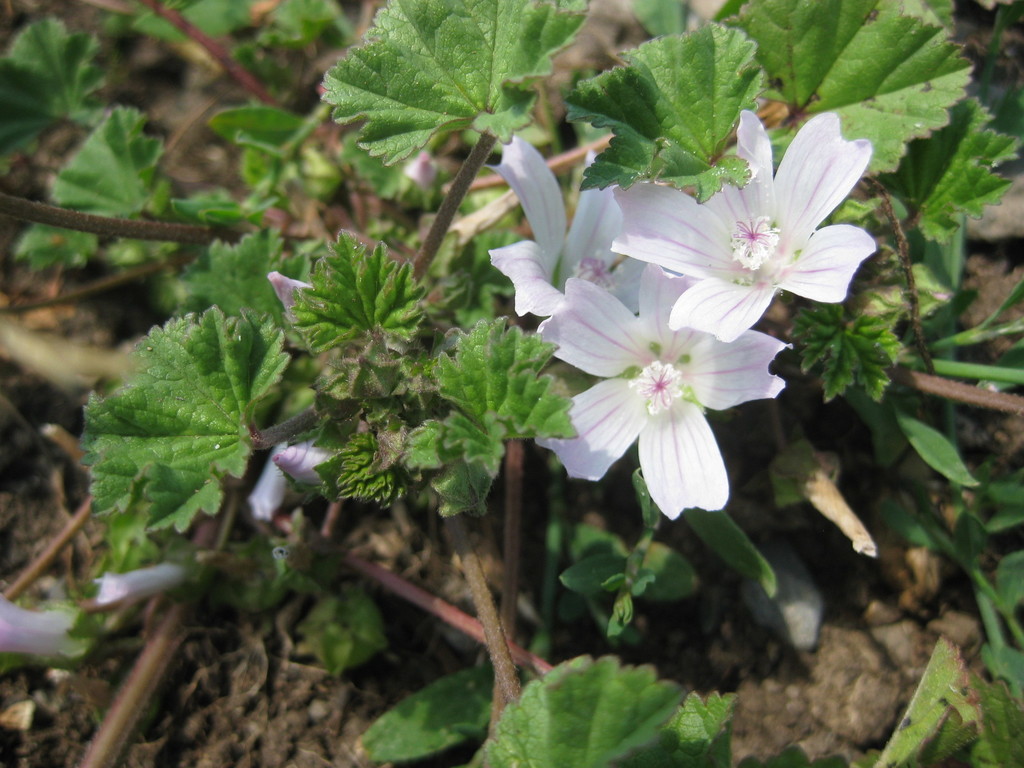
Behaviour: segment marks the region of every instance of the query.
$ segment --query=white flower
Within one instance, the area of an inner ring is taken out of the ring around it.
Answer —
[[[313,441],[306,441],[301,443],[286,447],[272,456],[273,463],[297,481],[309,484],[321,484],[321,479],[315,470],[316,466],[325,462],[332,456],[331,452],[313,445]]]
[[[695,287],[685,293],[673,309],[670,320],[671,328],[690,327],[713,333],[728,342],[757,322],[779,288],[816,301],[834,303],[844,300],[851,278],[862,261],[875,251],[875,241],[866,231],[850,225],[818,226],[848,195],[867,167],[873,149],[867,140],[843,141],[838,116],[827,112],[808,121],[793,139],[773,179],[771,143],[763,126],[754,113],[744,111],[739,122],[737,154],[750,165],[751,179],[743,189],[728,186],[702,205],[681,191],[654,184],[642,184],[615,193],[624,215],[623,231],[611,245],[616,251],[701,280]]]
[[[502,162],[494,169],[503,177],[520,200],[535,239],[522,241],[490,251],[492,264],[511,280],[515,288],[515,312],[520,315],[530,313],[543,317],[549,317],[563,297],[562,291],[568,278],[579,277],[606,288],[635,309],[635,297],[643,264],[623,258],[611,250],[611,241],[621,226],[621,215],[611,189],[583,191],[571,227],[567,235],[565,209],[557,181],[539,152],[532,145],[516,136],[503,150]]]
[[[272,520],[273,516],[284,500],[287,488],[287,480],[279,467],[273,460],[275,456],[288,447],[285,443],[274,446],[257,482],[247,500],[255,520],[268,521]]]
[[[137,600],[154,595],[180,585],[186,579],[186,570],[182,566],[170,563],[163,563],[153,566],[134,570],[120,574],[107,572],[99,579],[93,580],[100,586],[95,601],[97,605],[104,606],[127,600]]]
[[[588,373],[607,379],[574,397],[570,416],[578,435],[574,438],[542,440],[541,444],[555,451],[571,476],[597,481],[638,437],[640,466],[653,499],[667,516],[674,519],[686,508],[721,509],[728,499],[728,480],[721,454],[702,410],[723,409],[754,399],[775,397],[785,385],[782,379],[768,372],[769,363],[786,344],[762,333],[748,330],[731,343],[721,342],[709,334],[687,328],[672,330],[667,325],[672,307],[693,281],[669,275],[651,264],[643,272],[639,294],[639,318],[605,290],[587,281],[572,279],[566,283],[566,298],[541,330],[545,340],[559,345],[554,355]]]
[[[55,610],[39,612],[23,609],[0,595],[0,652],[13,653],[25,653],[43,656],[69,655],[73,652],[75,644],[68,634],[73,621],[70,614]]]

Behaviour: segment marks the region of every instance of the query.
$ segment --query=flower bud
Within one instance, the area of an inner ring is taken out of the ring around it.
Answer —
[[[0,596],[0,652],[25,653],[43,656],[67,655],[71,653],[74,644],[68,633],[72,623],[72,616],[61,611],[53,610],[40,612],[23,609]]]
[[[426,191],[432,187],[437,177],[437,167],[429,153],[425,151],[421,151],[416,158],[405,165],[403,172],[405,176],[413,181],[417,186]]]
[[[270,521],[273,517],[274,513],[281,505],[284,499],[287,488],[287,481],[281,470],[273,460],[275,456],[287,448],[286,444],[282,443],[273,448],[258,480],[247,500],[254,519],[262,521]]]
[[[295,291],[301,288],[312,288],[312,285],[303,281],[294,279],[287,277],[276,271],[268,273],[267,277],[286,312],[290,316],[291,310],[295,303]]]
[[[307,441],[286,448],[272,458],[273,462],[282,470],[300,482],[311,484],[319,484],[321,479],[315,470],[316,466],[326,461],[332,454],[327,450],[314,446],[312,441]]]
[[[93,581],[99,585],[99,591],[95,600],[97,605],[104,606],[127,600],[137,600],[157,594],[182,584],[186,577],[186,570],[181,566],[170,563],[163,563],[119,574],[107,572],[99,579]]]

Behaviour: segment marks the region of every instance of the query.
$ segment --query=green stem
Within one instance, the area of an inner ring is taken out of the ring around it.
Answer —
[[[1024,384],[1024,370],[1015,369],[999,366],[970,363],[951,360],[935,359],[934,364],[936,374],[947,376],[952,376],[982,380],[988,380],[1016,384]]]
[[[280,443],[286,442],[318,425],[319,417],[314,408],[310,407],[295,416],[279,424],[260,430],[254,426],[250,426],[249,430],[254,449],[259,450],[268,449]]]
[[[0,213],[25,221],[110,237],[170,242],[199,245],[207,245],[223,235],[210,228],[186,224],[127,219],[94,215],[69,210],[13,196],[0,192]]]
[[[483,134],[466,159],[457,174],[431,225],[422,247],[413,260],[413,270],[415,277],[422,279],[439,249],[461,204],[469,190],[473,180],[486,162],[497,141],[495,135]]]
[[[986,607],[990,612],[993,608],[1002,618],[1019,649],[1024,650],[1024,629],[1016,618],[1013,607],[1007,606],[1001,596],[976,565],[966,569],[974,584],[977,592],[977,599],[990,644],[1002,646],[1006,644],[998,621],[992,615],[986,620]]]

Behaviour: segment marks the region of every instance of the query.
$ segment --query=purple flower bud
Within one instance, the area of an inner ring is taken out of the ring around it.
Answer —
[[[269,522],[283,502],[287,488],[287,481],[281,470],[272,459],[288,447],[283,443],[273,448],[258,480],[248,498],[248,503],[253,515],[256,520]]]
[[[332,456],[331,452],[313,445],[313,441],[307,441],[286,448],[271,459],[282,470],[290,475],[297,481],[310,484],[319,484],[321,480],[315,470],[316,466],[324,462]]]
[[[421,151],[416,158],[406,164],[403,170],[404,175],[411,180],[423,190],[429,190],[433,185],[437,176],[437,167],[429,153],[425,151]]]
[[[56,610],[39,612],[26,610],[12,603],[0,595],[0,652],[26,653],[43,656],[69,655],[73,651],[74,641],[67,635],[72,623],[72,615]]]
[[[99,579],[93,581],[99,585],[99,591],[95,601],[98,606],[105,606],[125,600],[135,600],[146,598],[177,586],[185,580],[186,570],[181,566],[170,563],[162,563],[154,566],[135,570],[120,574],[107,572]]]
[[[287,277],[276,271],[274,271],[266,275],[285,310],[289,314],[295,303],[295,291],[301,288],[312,288],[312,285],[303,281],[294,279]]]

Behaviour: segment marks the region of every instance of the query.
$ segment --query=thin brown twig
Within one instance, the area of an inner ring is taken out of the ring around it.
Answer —
[[[165,269],[177,269],[193,261],[196,256],[186,253],[178,253],[163,261],[146,263],[99,279],[51,298],[0,308],[0,314],[23,314],[34,310],[78,302],[121,286],[142,279]]]
[[[892,380],[925,393],[935,395],[973,406],[1015,414],[1024,414],[1024,397],[1008,393],[992,391],[935,375],[916,371],[900,366],[889,368],[888,373]]]
[[[222,66],[226,73],[247,91],[265,104],[276,107],[278,102],[255,76],[235,61],[222,44],[207,35],[186,19],[176,10],[165,7],[159,0],[138,0],[144,5],[171,24],[203,48]]]
[[[590,151],[599,152],[606,148],[610,142],[611,134],[575,148],[550,157],[546,161],[547,166],[556,174],[566,172],[580,163]],[[470,191],[476,191],[506,185],[505,179],[498,174],[475,178],[470,187]]]
[[[260,430],[253,425],[248,428],[254,449],[259,450],[267,449],[282,442],[286,442],[316,426],[320,418],[312,406],[279,424]]]
[[[517,700],[520,694],[520,682],[510,654],[507,640],[491,595],[478,557],[471,544],[462,514],[444,518],[446,527],[459,558],[472,595],[478,618],[483,628],[485,640],[495,674],[496,696],[492,709],[491,722],[496,723],[504,706]]]
[[[140,718],[148,709],[146,705],[164,676],[184,636],[183,625],[189,606],[180,602],[171,606],[147,641],[88,748],[79,768],[109,768],[115,766]],[[163,600],[158,597],[152,601]]]
[[[206,245],[217,239],[233,239],[233,233],[219,232],[207,227],[188,224],[107,217],[70,210],[0,192],[0,213],[21,220],[103,236],[198,245]]]
[[[57,535],[47,546],[19,575],[13,584],[4,591],[4,597],[11,601],[15,600],[50,567],[64,548],[81,529],[89,518],[91,513],[91,497],[87,497]]]
[[[521,440],[509,440],[506,445],[504,481],[505,485],[503,553],[503,579],[500,608],[502,624],[506,634],[510,639],[515,637],[521,542],[523,467],[524,459],[524,448]]]
[[[889,193],[877,180],[871,179],[870,181],[874,189],[881,197],[883,211],[893,230],[900,262],[906,282],[905,296],[910,309],[910,319],[915,341],[915,346],[929,374],[934,374],[934,368],[929,350],[928,350],[921,320],[920,307],[908,244],[902,227],[894,211]]]

